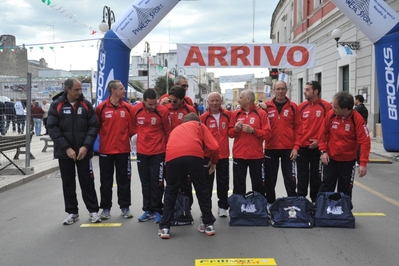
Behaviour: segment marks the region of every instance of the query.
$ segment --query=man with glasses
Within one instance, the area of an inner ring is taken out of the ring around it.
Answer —
[[[96,109],[96,114],[99,125],[99,136],[100,140],[99,151],[100,179],[101,184],[100,188],[101,196],[101,202],[100,206],[103,210],[101,214],[101,219],[106,220],[110,218],[110,210],[112,206],[112,193],[114,170],[116,168],[116,177],[118,201],[121,211],[121,215],[125,218],[132,218],[133,216],[130,211],[131,199],[131,172],[130,149],[130,139],[134,132],[132,120],[132,106],[128,103],[123,101],[126,91],[120,80],[111,80],[108,84],[107,88],[109,93],[109,97],[98,105]]]
[[[321,91],[321,84],[317,81],[311,81],[306,83],[304,91],[304,94],[306,101],[301,103],[298,107],[301,119],[302,127],[302,131],[301,146],[298,153],[297,162],[297,195],[307,197],[308,187],[310,182],[310,197],[312,202],[315,202],[321,181],[321,168],[320,153],[318,147],[318,133],[324,119],[328,111],[331,110],[331,104],[326,101],[321,99],[320,95]]]
[[[320,192],[334,192],[336,187],[338,192],[342,192],[351,198],[353,186],[355,170],[355,164],[357,156],[357,147],[360,146],[360,165],[358,171],[359,177],[364,177],[367,173],[367,164],[371,146],[369,132],[366,124],[361,114],[353,110],[354,102],[353,96],[346,92],[340,91],[334,97],[332,103],[333,110],[329,111],[320,129],[318,138],[319,144],[319,149],[321,153],[321,160],[323,164],[323,176],[320,188]]]
[[[164,106],[157,104],[157,95],[154,89],[146,89],[143,94],[143,101],[137,104],[133,108],[132,122],[137,132],[137,165],[140,178],[143,198],[143,208],[144,213],[138,218],[139,223],[154,219],[155,224],[161,221],[162,206],[163,208],[162,200],[164,189],[164,169],[166,145],[171,129],[169,118],[169,110]]]
[[[179,75],[175,77],[174,82],[174,86],[178,86],[184,88],[185,92],[186,93],[189,87],[187,80],[184,76]],[[161,96],[159,100],[159,103],[163,105],[167,104],[169,101],[169,95],[167,94],[165,94]],[[185,104],[192,106],[194,105],[192,99],[189,97],[185,95],[184,100]]]
[[[287,196],[296,196],[296,168],[295,163],[300,145],[302,131],[301,124],[301,120],[297,104],[291,101],[287,96],[287,84],[283,81],[277,81],[274,86],[273,90],[275,97],[266,103],[260,103],[259,105],[266,110],[269,119],[272,132],[271,138],[264,142],[265,156],[266,184],[266,196],[269,207],[276,199],[275,186],[276,186],[280,161]]]

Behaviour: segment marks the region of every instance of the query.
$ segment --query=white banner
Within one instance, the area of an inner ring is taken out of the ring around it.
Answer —
[[[112,24],[112,29],[122,42],[131,49],[137,45],[171,10],[180,0],[167,0],[169,1],[161,0],[135,0],[134,2],[116,22]]]
[[[398,14],[383,0],[332,0],[333,3],[365,34],[368,39],[374,43],[389,32],[393,27],[399,23]]]
[[[315,66],[316,52],[316,44],[177,44],[177,67],[188,68],[202,68],[200,67],[215,68],[233,67],[242,68],[312,68]]]
[[[239,75],[223,76],[219,76],[219,82],[222,83],[226,83],[243,82],[250,81],[254,79],[254,74],[246,74],[244,75]]]

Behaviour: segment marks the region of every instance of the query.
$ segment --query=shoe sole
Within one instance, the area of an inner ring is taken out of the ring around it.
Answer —
[[[100,218],[103,220],[107,220],[110,219],[110,216],[101,216]]]
[[[170,238],[170,234],[162,234],[160,235],[161,239],[169,239]]]
[[[205,235],[210,236],[211,236],[215,235],[215,231],[211,232],[205,232]]]
[[[222,214],[218,214],[219,217],[227,217],[227,215]]]

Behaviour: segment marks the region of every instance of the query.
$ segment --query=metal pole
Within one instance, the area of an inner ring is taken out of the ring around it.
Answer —
[[[168,71],[166,71],[166,92],[168,95]]]
[[[30,126],[31,122],[31,85],[32,75],[31,73],[27,73],[27,83],[26,94],[27,98],[26,111],[26,139],[25,158],[25,167],[29,167],[30,165],[30,154],[31,134]]]

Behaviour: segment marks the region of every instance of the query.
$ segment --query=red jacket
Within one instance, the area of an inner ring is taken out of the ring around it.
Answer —
[[[218,160],[219,146],[217,142],[208,129],[204,124],[196,121],[188,121],[176,127],[171,133],[167,144],[166,151],[166,162],[170,161],[177,158],[187,156],[193,156],[201,158],[204,158],[204,146],[210,151],[210,156],[212,164],[217,164]]]
[[[370,143],[370,138],[368,129],[363,117],[358,112],[354,111],[347,117],[337,116],[332,109],[325,118],[323,124],[320,129],[318,139],[319,150],[327,152],[329,157],[337,161],[349,161],[357,159],[357,147],[360,146],[360,166],[366,166],[369,156],[371,146]]]
[[[259,159],[264,158],[263,147],[262,145],[264,140],[270,138],[271,130],[267,114],[262,108],[258,108],[254,105],[250,110],[247,115],[244,110],[240,108],[235,111],[232,115],[232,118],[229,127],[229,137],[235,138],[233,148],[233,157],[243,159]],[[254,134],[243,132],[244,131],[235,132],[234,127],[237,121],[242,121],[242,123],[251,125],[255,130]]]
[[[132,106],[129,104],[121,100],[116,108],[110,103],[109,98],[99,104],[96,109],[96,114],[99,125],[99,134],[100,140],[99,149],[99,153],[108,154],[113,154],[130,153],[130,138],[135,131],[131,122],[132,110]]]
[[[228,158],[230,153],[229,144],[228,129],[231,118],[231,111],[220,109],[219,126],[216,120],[213,116],[210,110],[209,110],[200,116],[200,119],[203,124],[207,126],[213,136],[217,141],[219,145],[219,159],[223,159]],[[209,151],[205,150],[205,157],[209,157]]]
[[[186,105],[184,102],[176,111],[170,103],[166,105],[165,105],[169,110],[169,114],[170,116],[172,129],[173,129],[179,125],[182,124],[183,118],[183,117],[189,113],[197,113],[193,106],[189,105]]]
[[[279,113],[277,108],[273,99],[267,102],[266,103],[267,108],[266,110],[270,124],[272,132],[271,137],[265,141],[264,149],[294,149],[298,150],[301,145],[302,131],[301,121],[301,117],[299,113],[298,106],[287,98],[286,97],[287,101]]]
[[[298,108],[301,115],[302,130],[302,134],[301,147],[308,147],[311,143],[310,139],[317,139],[319,130],[328,111],[332,109],[331,104],[321,99],[319,99],[314,102],[306,101],[299,104]]]
[[[192,99],[190,97],[186,96],[184,98],[184,103],[189,105],[192,106],[194,105]],[[169,97],[169,93],[168,95],[167,93],[163,95],[159,98],[158,102],[161,102],[162,99],[166,97]]]
[[[171,131],[171,127],[169,117],[169,111],[165,106],[159,105],[156,106],[155,111],[151,112],[145,107],[143,102],[137,104],[131,109],[133,110],[132,121],[137,134],[137,152],[141,154],[148,155],[154,155],[164,153],[166,150],[166,144],[169,137]]]

